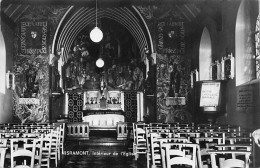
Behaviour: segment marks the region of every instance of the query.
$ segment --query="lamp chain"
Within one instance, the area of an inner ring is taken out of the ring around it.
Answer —
[[[97,26],[97,0],[96,1],[96,28]]]

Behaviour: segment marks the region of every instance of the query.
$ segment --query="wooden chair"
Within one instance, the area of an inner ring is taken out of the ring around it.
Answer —
[[[203,144],[205,145],[204,148],[209,149],[212,147],[214,147],[216,145],[225,144],[225,139],[224,141],[223,137],[196,137],[198,138],[194,138],[194,139],[196,143],[201,145]]]
[[[167,168],[171,168],[172,165],[187,165],[193,167],[191,168],[195,168],[197,166],[201,167],[201,161],[199,158],[199,147],[197,144],[187,143],[164,143],[163,146],[165,148],[166,162],[166,166]]]
[[[24,147],[20,148],[18,143],[21,141],[24,142],[24,140],[18,139],[10,139],[11,149],[10,147],[11,155],[11,168],[21,167],[24,168],[34,168],[35,153],[36,145],[36,139],[32,140],[33,141],[32,144],[33,145],[32,150],[25,149],[23,148]],[[21,160],[21,157],[25,157],[23,158]],[[30,160],[27,160],[28,159]]]
[[[227,141],[231,144],[237,144],[235,143],[243,144],[241,143],[248,144],[252,144],[253,140],[253,138],[248,136],[246,137],[237,136],[235,137],[227,137],[226,140]]]
[[[232,167],[241,168],[245,168],[246,166],[245,167],[245,162],[243,160],[237,159],[228,159],[223,161],[222,160],[221,167],[222,168],[234,168]]]
[[[161,123],[154,123],[149,126],[150,127],[145,127],[146,136],[147,154],[146,153],[147,161],[147,167],[150,167],[150,163],[153,166],[162,164],[161,163],[160,159],[161,161],[160,155],[161,157],[160,151],[158,151],[159,147],[159,141],[156,139],[159,138],[167,138],[172,137],[173,133],[169,132],[171,131],[169,127],[170,126],[169,123],[167,127],[167,125],[163,125],[164,127],[160,127],[158,126],[163,126],[159,124]],[[155,124],[157,125],[154,125]]]
[[[194,138],[196,138],[200,137],[200,135],[202,133],[198,132],[190,132],[188,129],[187,132],[176,132],[175,130],[174,134],[177,135],[174,137],[183,137],[187,138],[190,142],[193,141]]]
[[[43,141],[43,135],[38,139],[36,139],[35,152],[35,157],[34,168],[40,168],[41,166],[42,161],[42,157]],[[27,143],[25,144],[24,145],[24,149],[31,150],[31,152],[34,146],[34,144],[32,143]]]
[[[43,138],[42,156],[41,161],[41,167],[45,167],[50,168],[50,157],[51,153],[52,141],[52,133],[47,134],[49,135],[45,135],[47,136]]]
[[[200,151],[201,155],[200,155],[202,162],[202,164],[206,166],[210,166],[211,162],[210,155],[208,152],[209,150],[216,149],[216,145],[223,145],[225,142],[224,138],[221,136],[222,137],[216,136],[211,136],[209,133],[207,137],[200,137],[194,138],[195,142],[200,146]]]
[[[59,135],[58,150],[58,160],[62,159],[61,158],[61,154],[64,152],[64,148],[65,132],[65,123],[53,123],[56,130],[59,131]]]
[[[217,150],[239,150],[252,151],[252,144],[225,144],[221,145],[217,145],[215,146],[219,149]]]
[[[145,128],[146,133],[147,149],[147,167],[149,167],[151,163],[152,166],[157,166],[162,165],[161,151],[160,147],[160,143],[159,139],[164,138],[171,138],[175,136],[175,134],[171,132],[170,127],[169,129],[170,125],[168,124],[166,124],[166,127],[159,128],[162,126],[165,126],[165,124],[161,125],[159,124],[161,123],[153,123],[153,125],[149,125],[151,126]],[[154,127],[150,127],[152,126]],[[154,125],[155,124],[157,125]]]
[[[139,156],[139,154],[146,154],[147,152],[146,136],[145,127],[147,127],[150,125],[143,123],[133,123],[134,142],[133,143],[133,152],[135,156],[135,160],[137,160]]]
[[[164,128],[169,129],[170,129],[171,125],[166,123],[151,123],[150,122],[149,127],[154,128],[159,128],[166,129]]]
[[[7,148],[5,147],[0,147],[0,168],[4,168],[5,162],[5,157]]]
[[[156,132],[152,132],[147,135],[147,166],[149,168],[150,166],[151,163],[152,167],[154,167],[162,164],[161,160],[160,145],[160,141],[157,139],[161,137],[161,135],[160,134]]]
[[[58,165],[60,152],[59,146],[60,148],[60,130],[58,126],[55,131],[54,129],[52,132],[52,136],[51,141],[52,139],[51,146],[50,160],[55,160],[55,164],[57,168]]]
[[[249,158],[251,154],[251,151],[239,150],[212,150],[207,152],[211,155],[211,167],[214,168],[223,167],[227,168],[238,167],[249,168]],[[243,160],[239,158],[232,158],[232,156],[236,156],[237,155],[244,155],[244,159]],[[216,158],[219,158],[219,161],[217,165]]]
[[[166,166],[166,157],[165,148],[163,146],[164,143],[189,143],[189,140],[187,138],[183,137],[175,137],[171,138],[158,138],[160,146],[160,151],[161,157],[162,167],[165,168]]]
[[[59,159],[60,161],[60,156],[63,152],[64,154],[64,149],[65,135],[65,123],[62,123],[60,126],[60,138],[59,147],[61,150],[59,155]]]

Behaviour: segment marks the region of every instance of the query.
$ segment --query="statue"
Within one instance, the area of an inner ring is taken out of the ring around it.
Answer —
[[[258,130],[255,130],[252,134],[253,137],[255,142],[258,146],[259,148],[260,146],[260,129],[256,129]]]
[[[59,57],[54,55],[53,56],[51,60],[51,67],[52,71],[51,78],[52,84],[51,82],[51,87],[53,91],[58,91],[60,87],[59,88],[60,75],[57,67],[57,63],[59,59]]]
[[[177,64],[173,64],[173,68],[172,66],[173,69],[171,73],[170,74],[170,83],[169,96],[172,97],[177,97],[179,94],[180,89],[181,75],[177,67]]]

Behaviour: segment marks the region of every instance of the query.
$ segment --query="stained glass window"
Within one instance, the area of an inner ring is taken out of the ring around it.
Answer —
[[[260,79],[260,31],[259,33],[260,29],[260,15],[259,15],[256,22],[256,28],[255,39],[256,55],[256,78],[259,79]]]

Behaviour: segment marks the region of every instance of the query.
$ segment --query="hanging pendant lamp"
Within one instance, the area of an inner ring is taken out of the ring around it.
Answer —
[[[90,38],[93,42],[97,43],[101,41],[103,37],[103,33],[97,26],[97,0],[96,1],[96,25],[94,29],[92,29],[92,31],[90,33]]]
[[[99,58],[98,60],[97,58],[96,65],[98,68],[102,68],[104,65],[104,60],[101,58]]]

